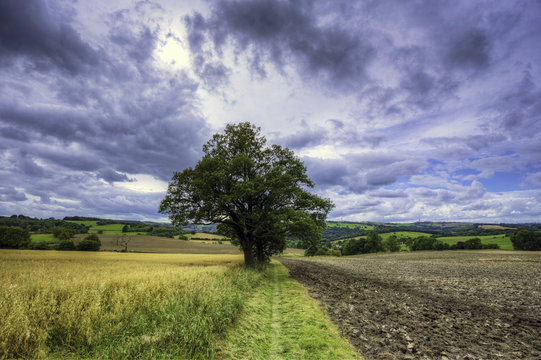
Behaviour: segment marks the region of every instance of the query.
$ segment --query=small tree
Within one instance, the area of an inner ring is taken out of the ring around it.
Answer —
[[[29,231],[20,227],[12,226],[0,226],[0,248],[25,248],[29,246],[31,240]]]
[[[531,231],[533,230],[520,229],[511,235],[511,241],[515,250],[531,250],[535,251],[537,250],[541,250],[541,232]]]
[[[400,244],[399,244],[397,236],[393,234],[394,235],[389,236],[383,243],[383,245],[386,251],[393,252],[401,251],[400,250]]]
[[[464,246],[465,249],[473,250],[476,249],[482,249],[481,239],[479,238],[473,238],[465,241]]]
[[[82,251],[99,251],[99,250],[101,246],[101,242],[98,237],[94,232],[86,237],[77,244],[76,249]]]
[[[71,240],[61,240],[56,246],[56,250],[75,250],[76,248],[74,243],[73,240],[69,239]]]
[[[72,239],[76,232],[75,229],[67,227],[57,226],[52,228],[51,227],[51,231],[54,236],[60,240],[68,240]]]
[[[364,246],[364,253],[373,253],[380,252],[384,251],[384,249],[381,237],[375,232],[370,232],[368,236],[367,237],[366,242]]]
[[[290,150],[277,145],[267,146],[265,137],[260,135],[260,129],[246,122],[235,125],[227,125],[224,134],[215,134],[203,148],[204,155],[194,168],[188,168],[180,172],[175,173],[169,185],[167,193],[159,208],[160,213],[169,214],[173,224],[178,225],[209,223],[218,223],[218,230],[240,246],[244,253],[245,265],[251,265],[268,260],[271,255],[279,253],[285,249],[287,235],[298,237],[306,243],[314,244],[320,241],[321,231],[326,225],[326,216],[333,206],[330,200],[323,199],[310,193],[305,189],[313,187],[313,183],[307,178],[305,165]]]

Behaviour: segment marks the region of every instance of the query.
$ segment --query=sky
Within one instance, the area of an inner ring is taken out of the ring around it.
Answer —
[[[202,145],[227,125],[247,121],[259,126],[269,143],[289,147],[303,160],[315,185],[313,192],[330,199],[337,205],[329,215],[330,220],[402,222],[425,221],[466,221],[492,223],[541,222],[541,1],[436,1],[368,0],[290,1],[272,0],[220,1],[0,0],[0,215],[22,214],[43,218],[79,215],[118,219],[167,221],[157,210],[173,173],[195,165],[202,155]]]

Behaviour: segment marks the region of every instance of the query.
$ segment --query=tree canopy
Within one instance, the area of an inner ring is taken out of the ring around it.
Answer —
[[[216,223],[220,232],[230,237],[242,248],[246,265],[267,261],[271,255],[284,251],[287,236],[295,236],[307,243],[319,242],[327,215],[334,205],[330,200],[321,198],[307,191],[314,186],[308,177],[303,162],[290,150],[277,145],[268,146],[265,137],[260,134],[261,129],[247,122],[234,125],[227,125],[223,134],[215,134],[203,147],[204,156],[194,168],[190,167],[174,174],[169,184],[166,196],[161,203],[159,211],[169,216],[174,225],[186,225],[190,223]]]

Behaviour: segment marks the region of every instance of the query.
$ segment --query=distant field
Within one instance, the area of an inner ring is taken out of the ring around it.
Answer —
[[[129,238],[128,251],[132,252],[165,253],[203,254],[240,254],[238,247],[227,244],[213,244],[209,242],[205,243],[196,241],[185,241],[171,238],[142,235],[129,235],[99,234],[102,245],[101,250],[108,250],[119,251],[123,246],[116,244],[125,236]],[[85,237],[84,233],[75,236],[76,242]]]
[[[504,233],[499,235],[477,236],[461,236],[443,237],[439,237],[438,239],[450,245],[455,244],[459,241],[464,241],[474,238],[480,238],[482,244],[497,244],[503,250],[514,250],[513,246],[509,237],[505,237]]]
[[[329,227],[339,227],[356,228],[358,227],[365,230],[373,230],[375,226],[356,223],[336,222],[328,222],[327,225]]]
[[[479,225],[480,228],[487,229],[495,229],[500,230],[511,229],[513,228],[507,227],[506,227],[499,225]]]
[[[193,239],[191,238],[206,239],[218,239],[222,240],[227,239],[226,237],[218,234],[208,233],[200,232],[198,232],[194,234],[188,233],[190,234],[184,234],[191,240]]]
[[[59,240],[51,234],[31,234],[31,241],[37,243],[51,243],[56,242]]]
[[[91,226],[90,230],[89,228],[89,233],[97,233],[101,231],[105,234],[123,234],[122,229],[124,225],[122,224],[113,224],[101,225],[97,225],[97,221],[71,221],[71,220],[67,222],[70,222],[80,224],[82,224],[86,226]]]
[[[396,231],[398,232],[384,233],[379,234],[384,240],[393,235],[396,235],[398,239],[405,238],[414,238],[424,236],[430,236],[432,235],[428,233],[409,231]]]
[[[76,223],[77,224],[81,224],[87,226],[95,226],[97,225],[97,221],[82,221],[70,220],[66,220],[66,222]]]
[[[428,233],[408,231],[399,231],[395,232],[387,233],[382,233],[378,235],[384,240],[388,238],[392,235],[396,235],[398,239],[405,238],[413,238],[421,236],[428,236],[432,235]],[[342,241],[352,239],[367,238],[367,234],[362,236],[357,236],[345,239],[338,240],[338,241]]]

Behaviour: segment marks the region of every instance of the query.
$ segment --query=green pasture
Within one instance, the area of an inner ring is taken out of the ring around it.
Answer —
[[[87,226],[95,226],[97,225],[97,221],[80,221],[70,220],[66,220],[66,222],[74,223],[77,224],[81,224]]]
[[[388,238],[393,235],[397,235],[396,236],[400,241],[400,239],[409,238],[424,237],[428,237],[432,235],[431,234],[422,232],[406,231],[399,231],[395,232],[385,233],[380,233],[379,236],[384,240]]]
[[[360,228],[366,230],[373,230],[375,227],[373,225],[369,225],[357,223],[336,222],[328,222],[327,225],[329,227],[345,227],[354,229],[355,228]]]
[[[505,234],[501,234],[497,235],[477,236],[458,236],[444,237],[440,237],[437,239],[450,245],[455,244],[460,241],[465,242],[465,241],[473,238],[477,238],[481,239],[481,244],[497,244],[501,250],[514,250],[512,243],[509,237],[505,237]]]
[[[124,224],[113,224],[101,225],[97,225],[97,221],[72,221],[70,220],[69,222],[80,224],[82,224],[86,226],[90,226],[89,233],[97,233],[101,230],[103,234],[117,235],[118,234],[127,234],[122,232],[122,227],[123,229]],[[144,233],[139,233],[142,234],[146,234]]]
[[[38,243],[53,243],[58,241],[58,239],[51,234],[31,234],[31,242]]]

